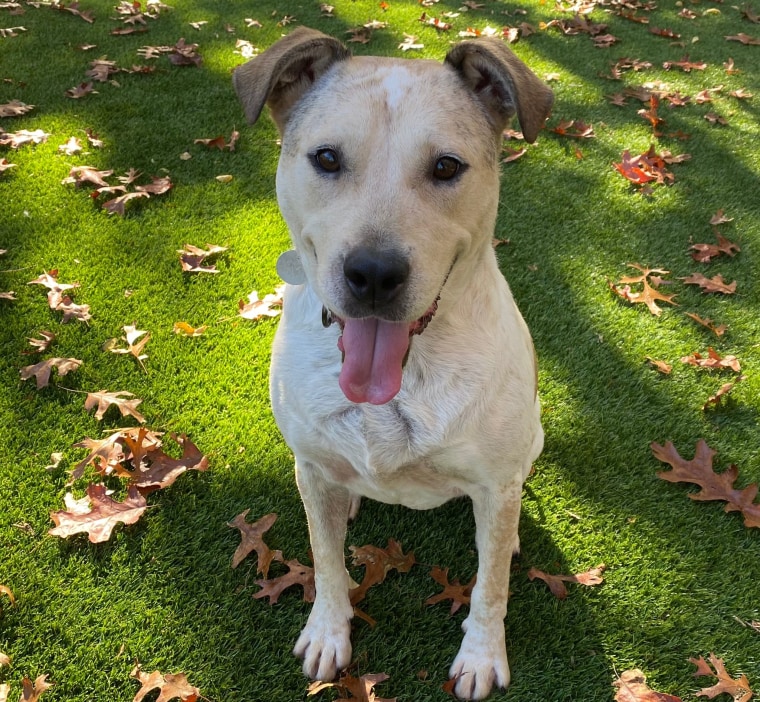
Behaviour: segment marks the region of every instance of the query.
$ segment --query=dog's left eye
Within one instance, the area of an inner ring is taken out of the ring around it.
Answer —
[[[324,148],[317,150],[313,157],[317,168],[322,171],[328,173],[337,173],[341,168],[340,160],[336,150],[329,148]]]
[[[451,156],[443,156],[436,161],[433,171],[433,176],[436,180],[443,181],[447,181],[451,180],[457,176],[462,168],[463,164],[457,159]]]

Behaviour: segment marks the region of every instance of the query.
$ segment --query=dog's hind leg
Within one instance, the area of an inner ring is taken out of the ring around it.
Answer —
[[[306,625],[299,636],[293,651],[296,656],[303,658],[304,675],[313,679],[328,680],[335,678],[337,673],[348,665],[351,657],[350,626],[353,610],[349,600],[349,576],[345,567],[344,546],[348,518],[352,500],[348,490],[336,484],[326,482],[319,467],[296,460],[296,478],[307,515],[315,571],[316,599]]]
[[[521,483],[519,479],[513,483],[497,490],[483,488],[471,493],[476,524],[476,538],[479,555],[477,581],[472,593],[470,613],[462,624],[465,634],[459,652],[450,669],[450,678],[456,678],[455,693],[460,699],[479,700],[487,696],[493,685],[503,688],[509,685],[510,675],[506,652],[504,620],[506,615],[511,557],[518,543],[517,532],[520,511]],[[521,470],[514,473],[520,477]]]

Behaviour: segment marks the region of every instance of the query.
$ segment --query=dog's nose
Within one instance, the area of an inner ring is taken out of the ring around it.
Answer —
[[[352,251],[345,259],[343,269],[348,288],[359,302],[375,305],[387,303],[397,296],[407,281],[409,274],[409,265],[406,259],[398,253],[393,251],[381,251],[366,247],[360,247]]]

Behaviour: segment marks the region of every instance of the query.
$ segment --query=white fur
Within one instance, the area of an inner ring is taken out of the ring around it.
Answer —
[[[433,62],[362,58],[342,61],[314,86],[304,107],[296,106],[295,118],[286,124],[277,181],[278,199],[309,280],[304,286],[287,286],[282,317],[275,339],[271,375],[271,397],[278,425],[296,457],[296,476],[307,514],[316,572],[316,603],[293,652],[304,658],[304,672],[312,678],[329,679],[351,661],[349,580],[344,563],[344,537],[351,504],[358,495],[419,509],[433,508],[458,495],[471,498],[476,518],[479,568],[462,646],[450,670],[458,697],[482,700],[494,686],[507,687],[510,677],[504,634],[511,554],[517,547],[521,486],[543,445],[532,340],[497,264],[491,245],[499,192],[494,133],[476,99],[450,69]],[[411,268],[407,317],[410,322],[425,313],[440,291],[439,310],[422,335],[413,338],[400,393],[387,405],[352,404],[337,384],[341,366],[337,324],[325,329],[320,321],[323,304],[340,315],[347,303],[340,273],[344,253],[361,243],[370,231],[408,253]],[[346,160],[346,173],[338,178],[319,177],[306,154],[324,144],[339,146]],[[458,154],[470,167],[455,184],[433,183],[426,170],[435,154]]]

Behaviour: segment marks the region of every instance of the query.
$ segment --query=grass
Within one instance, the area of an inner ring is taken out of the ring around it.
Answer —
[[[37,107],[24,117],[0,119],[3,130],[42,129],[52,134],[47,143],[0,154],[17,165],[0,176],[0,291],[16,290],[17,301],[0,300],[0,582],[16,594],[16,607],[1,594],[0,649],[13,659],[0,673],[16,700],[22,677],[46,673],[56,685],[43,695],[49,702],[130,701],[139,687],[128,675],[136,659],[147,671],[185,672],[207,699],[221,702],[305,699],[306,682],[289,650],[309,611],[296,593],[285,594],[275,607],[250,597],[257,589],[254,561],[229,569],[238,536],[225,523],[248,507],[253,519],[275,510],[280,515],[267,540],[291,558],[307,559],[306,523],[292,476],[292,456],[278,434],[268,406],[267,373],[274,321],[253,323],[237,318],[237,301],[255,289],[263,295],[279,284],[273,262],[289,241],[275,202],[276,133],[268,119],[247,129],[229,81],[238,37],[263,49],[289,28],[276,26],[284,14],[345,39],[345,30],[377,17],[390,23],[366,45],[350,44],[355,52],[396,55],[404,32],[417,34],[425,48],[414,55],[441,59],[460,29],[568,18],[545,2],[495,3],[461,14],[448,34],[420,25],[418,3],[392,0],[386,12],[367,0],[336,0],[332,17],[321,15],[318,2],[286,5],[267,0],[250,7],[228,0],[186,0],[150,23],[147,34],[110,36],[118,22],[110,2],[82,0],[97,16],[92,26],[68,13],[25,5],[21,17],[0,8],[0,27],[23,26],[28,30],[0,40],[0,105],[16,98]],[[760,33],[730,5],[694,4],[698,19],[683,19],[665,2],[650,21],[682,33],[682,48],[598,7],[591,16],[621,40],[610,49],[594,48],[589,38],[546,29],[522,40],[513,48],[541,76],[556,72],[554,118],[591,122],[597,137],[578,143],[545,131],[523,159],[505,166],[497,236],[512,240],[497,253],[537,344],[547,443],[524,497],[521,556],[514,561],[507,633],[514,684],[492,700],[601,702],[612,698],[615,674],[639,666],[653,687],[692,700],[706,679],[694,680],[688,658],[714,652],[760,691],[760,634],[736,622],[760,619],[760,535],[716,504],[689,501],[690,487],[659,482],[649,442],[671,440],[689,458],[700,436],[719,451],[716,466],[739,465],[741,486],[760,480],[760,283],[757,275],[760,226],[758,123],[760,99],[760,48],[726,41],[724,35]],[[182,476],[173,487],[150,496],[148,513],[135,526],[119,527],[106,545],[48,537],[51,511],[62,509],[68,471],[85,455],[71,444],[127,422],[110,412],[102,424],[84,411],[84,391],[131,390],[153,429],[186,433],[210,457],[211,470]],[[359,671],[389,673],[379,692],[406,701],[448,699],[440,689],[459,643],[462,615],[422,604],[437,588],[423,565],[370,591],[366,610],[379,624],[356,623],[353,639]],[[367,502],[349,533],[349,544],[383,544],[395,537],[424,564],[440,565],[465,582],[476,569],[471,511],[464,500],[424,514]],[[621,109],[603,97],[646,81],[662,81],[688,95],[723,84],[711,104],[661,110],[668,132],[688,132],[689,141],[662,137],[656,148],[691,154],[692,160],[672,167],[676,180],[644,198],[611,167],[625,149],[642,154],[653,140],[635,99]],[[698,270],[739,282],[732,297],[710,296],[676,282],[679,304],[657,318],[612,296],[606,284],[628,274],[627,261],[667,268],[673,280]],[[107,216],[83,189],[60,185],[72,166],[85,164],[121,172],[133,167],[149,175],[170,175],[175,188],[167,195],[131,203],[125,218]],[[161,57],[154,75],[119,74],[81,101],[63,97],[99,55],[131,67],[142,45],[173,45],[182,36],[199,43],[203,67],[177,68]],[[39,391],[18,379],[27,339],[43,328],[58,334],[49,355],[82,358],[82,368]],[[740,357],[746,378],[720,407],[702,411],[703,401],[728,379],[680,364],[679,357],[708,347]],[[79,281],[74,300],[92,306],[92,322],[63,324],[30,280],[55,267],[62,282]],[[708,220],[721,207],[735,220],[721,229],[743,249],[736,257],[698,266],[687,256],[690,243],[712,240]],[[579,572],[603,562],[608,566],[602,587],[571,586],[568,600],[558,601],[526,571]],[[190,276],[180,271],[176,249],[208,242],[228,246],[215,276]],[[130,358],[104,352],[101,345],[131,323],[151,332],[145,372]],[[88,127],[102,136],[105,148],[69,158],[56,147]],[[649,60],[653,67],[615,82],[599,77],[621,56]],[[243,132],[235,153],[204,150],[192,140],[232,132]],[[684,310],[728,324],[729,332],[720,340],[685,318]],[[172,334],[174,321],[211,325],[204,336],[189,340]],[[709,67],[687,74],[661,66],[686,54]],[[645,362],[647,355],[674,363],[672,375],[660,376]],[[428,15],[458,10],[458,1],[442,0]],[[702,117],[711,110],[727,118],[728,126],[711,125]],[[51,452],[65,453],[59,468],[45,471]],[[731,55],[742,73],[729,76],[721,66]],[[728,95],[742,86],[756,96],[743,102]],[[261,21],[261,29],[245,27],[249,15]]]

